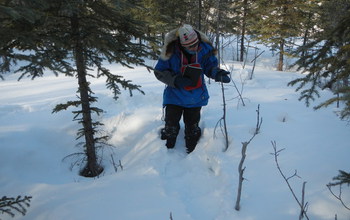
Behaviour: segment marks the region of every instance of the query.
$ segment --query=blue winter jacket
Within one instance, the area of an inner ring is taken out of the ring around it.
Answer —
[[[166,58],[163,57],[159,58],[158,62],[155,67],[155,75],[157,79],[161,81],[167,85],[164,91],[163,96],[163,105],[171,104],[180,106],[188,108],[199,107],[204,106],[208,104],[209,96],[205,81],[204,75],[211,78],[215,79],[218,67],[218,61],[213,51],[214,50],[211,44],[201,41],[199,47],[197,54],[197,62],[201,65],[202,71],[202,86],[198,88],[191,90],[186,90],[183,88],[176,88],[174,84],[175,79],[181,72],[181,54],[182,52],[179,47],[179,42],[173,43],[173,52],[170,57]]]

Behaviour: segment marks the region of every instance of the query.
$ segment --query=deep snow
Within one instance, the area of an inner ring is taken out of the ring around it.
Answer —
[[[90,79],[92,88],[99,100],[96,106],[105,110],[104,114],[96,117],[104,123],[103,131],[111,137],[110,142],[114,147],[107,147],[100,151],[106,171],[98,178],[90,179],[77,176],[78,167],[70,168],[71,163],[79,158],[71,157],[63,160],[66,156],[81,151],[76,145],[75,134],[80,127],[73,119],[72,108],[60,113],[50,114],[54,106],[76,98],[77,83],[75,78],[62,76],[56,77],[49,73],[45,76],[34,80],[24,79],[18,82],[18,75],[7,75],[5,81],[0,82],[0,176],[0,196],[30,195],[34,197],[26,216],[16,215],[15,219],[56,220],[92,220],[96,219],[111,220],[159,220],[170,219],[170,213],[174,220],[290,220],[298,219],[299,211],[298,206],[276,168],[271,141],[276,141],[279,149],[286,148],[279,156],[279,162],[287,177],[296,171],[301,178],[293,178],[289,181],[300,198],[302,182],[306,181],[306,200],[309,204],[308,215],[311,219],[327,220],[334,219],[337,213],[338,220],[350,220],[350,213],[329,192],[326,186],[340,170],[349,171],[350,140],[348,123],[340,120],[335,113],[338,109],[332,107],[315,111],[298,101],[299,94],[291,87],[287,87],[287,83],[301,75],[295,72],[278,72],[273,70],[274,59],[265,52],[259,60],[252,80],[246,80],[252,67],[250,62],[244,70],[241,63],[225,61],[227,68],[232,68],[233,79],[237,86],[243,89],[244,107],[239,100],[233,84],[225,85],[227,104],[227,117],[230,145],[227,152],[222,152],[224,140],[219,128],[214,132],[217,123],[223,113],[221,85],[212,81],[208,86],[211,98],[207,107],[203,107],[201,125],[204,131],[196,150],[190,156],[185,153],[182,128],[175,149],[170,151],[165,148],[165,142],[159,139],[158,133],[163,124],[162,117],[162,93],[164,86],[143,67],[128,69],[116,64],[109,66],[113,73],[123,76],[142,86],[145,95],[135,92],[131,98],[126,90],[117,101],[113,100],[111,92],[105,88],[104,79]],[[256,112],[258,104],[263,121],[261,131],[248,146],[241,204],[240,212],[234,210],[238,181],[237,167],[241,157],[242,142],[247,141],[252,137],[256,124]],[[346,186],[342,191],[346,203],[350,204],[350,191]],[[111,158],[116,162],[121,161],[123,168],[115,172]],[[330,91],[321,91],[322,97],[314,105],[331,96]],[[13,219],[3,214],[0,219]],[[151,66],[157,61],[148,61]]]

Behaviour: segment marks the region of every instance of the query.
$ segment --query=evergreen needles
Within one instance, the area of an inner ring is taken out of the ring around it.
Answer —
[[[22,196],[18,196],[15,198],[14,198],[3,196],[0,200],[0,214],[2,214],[4,213],[11,216],[12,217],[14,217],[16,212],[17,212],[23,215],[24,216],[25,215],[27,211],[26,208],[30,207],[30,202],[32,198],[31,196],[25,196],[23,199]]]
[[[74,117],[82,127],[77,133],[77,139],[84,139],[83,147],[87,159],[87,163],[80,173],[82,176],[93,177],[97,176],[103,171],[103,167],[99,164],[96,152],[99,142],[106,141],[107,136],[97,137],[101,123],[92,119],[94,114],[99,115],[103,110],[93,106],[97,99],[90,87],[89,77],[105,77],[107,88],[111,89],[115,99],[119,96],[121,87],[130,91],[135,90],[142,92],[140,86],[132,84],[130,80],[124,80],[122,76],[115,75],[103,66],[107,63],[119,63],[130,68],[134,65],[140,65],[147,66],[142,59],[154,54],[146,44],[137,43],[136,39],[146,42],[155,41],[150,37],[145,35],[145,23],[137,19],[137,14],[143,10],[135,4],[123,1],[95,1],[91,0],[83,1],[59,1],[37,0],[25,0],[21,1],[8,1],[1,3],[0,12],[1,21],[0,58],[0,73],[11,72],[20,72],[19,80],[26,76],[33,79],[42,76],[49,70],[56,75],[61,74],[76,77],[78,86],[77,99],[55,106],[53,113],[73,107],[81,109],[73,111]],[[93,69],[97,69],[97,74],[92,73]]]

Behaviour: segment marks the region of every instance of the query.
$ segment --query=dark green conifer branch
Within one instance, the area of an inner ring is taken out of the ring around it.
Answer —
[[[12,198],[4,196],[0,199],[0,214],[6,214],[12,216],[10,217],[14,217],[16,213],[17,212],[23,215],[23,216],[26,214],[28,206],[29,208],[32,197],[30,196],[25,196],[23,199],[22,196],[17,196],[16,198]]]

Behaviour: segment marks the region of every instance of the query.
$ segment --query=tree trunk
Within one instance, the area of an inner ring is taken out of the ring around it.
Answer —
[[[284,57],[284,41],[282,38],[280,45],[279,55],[279,59],[277,69],[279,71],[283,71]]]
[[[202,9],[202,3],[201,1],[203,0],[198,0],[198,14],[197,29],[200,30],[201,30],[201,25],[202,15],[201,17]]]
[[[243,62],[244,58],[244,50],[245,52],[244,42],[246,27],[246,23],[247,9],[248,5],[247,7],[247,0],[244,0],[243,5],[243,10],[242,23],[241,38],[240,55],[240,62]]]
[[[311,13],[308,13],[308,20],[306,22],[307,24],[305,29],[303,38],[303,42],[302,46],[304,47],[307,43],[309,39],[309,25],[310,27],[309,23],[313,22],[311,21],[312,15]],[[306,51],[308,50],[302,50],[302,55],[300,56],[304,57],[306,56],[308,52]],[[305,63],[305,61],[302,62]]]
[[[75,59],[78,77],[79,90],[81,103],[82,118],[82,122],[85,140],[86,153],[87,159],[87,163],[85,167],[81,170],[80,175],[87,177],[94,177],[99,175],[104,169],[97,163],[97,159],[95,146],[94,133],[92,124],[90,103],[89,98],[89,85],[86,78],[86,69],[84,59],[83,45],[80,38],[79,27],[79,21],[78,16],[74,15],[71,20],[72,30],[74,39],[74,45]]]
[[[219,66],[220,66],[221,62],[220,45],[220,39],[219,41],[220,35],[220,27],[221,15],[220,6],[221,8],[220,0],[217,0],[217,16],[216,37],[216,47],[218,54],[217,54]]]

